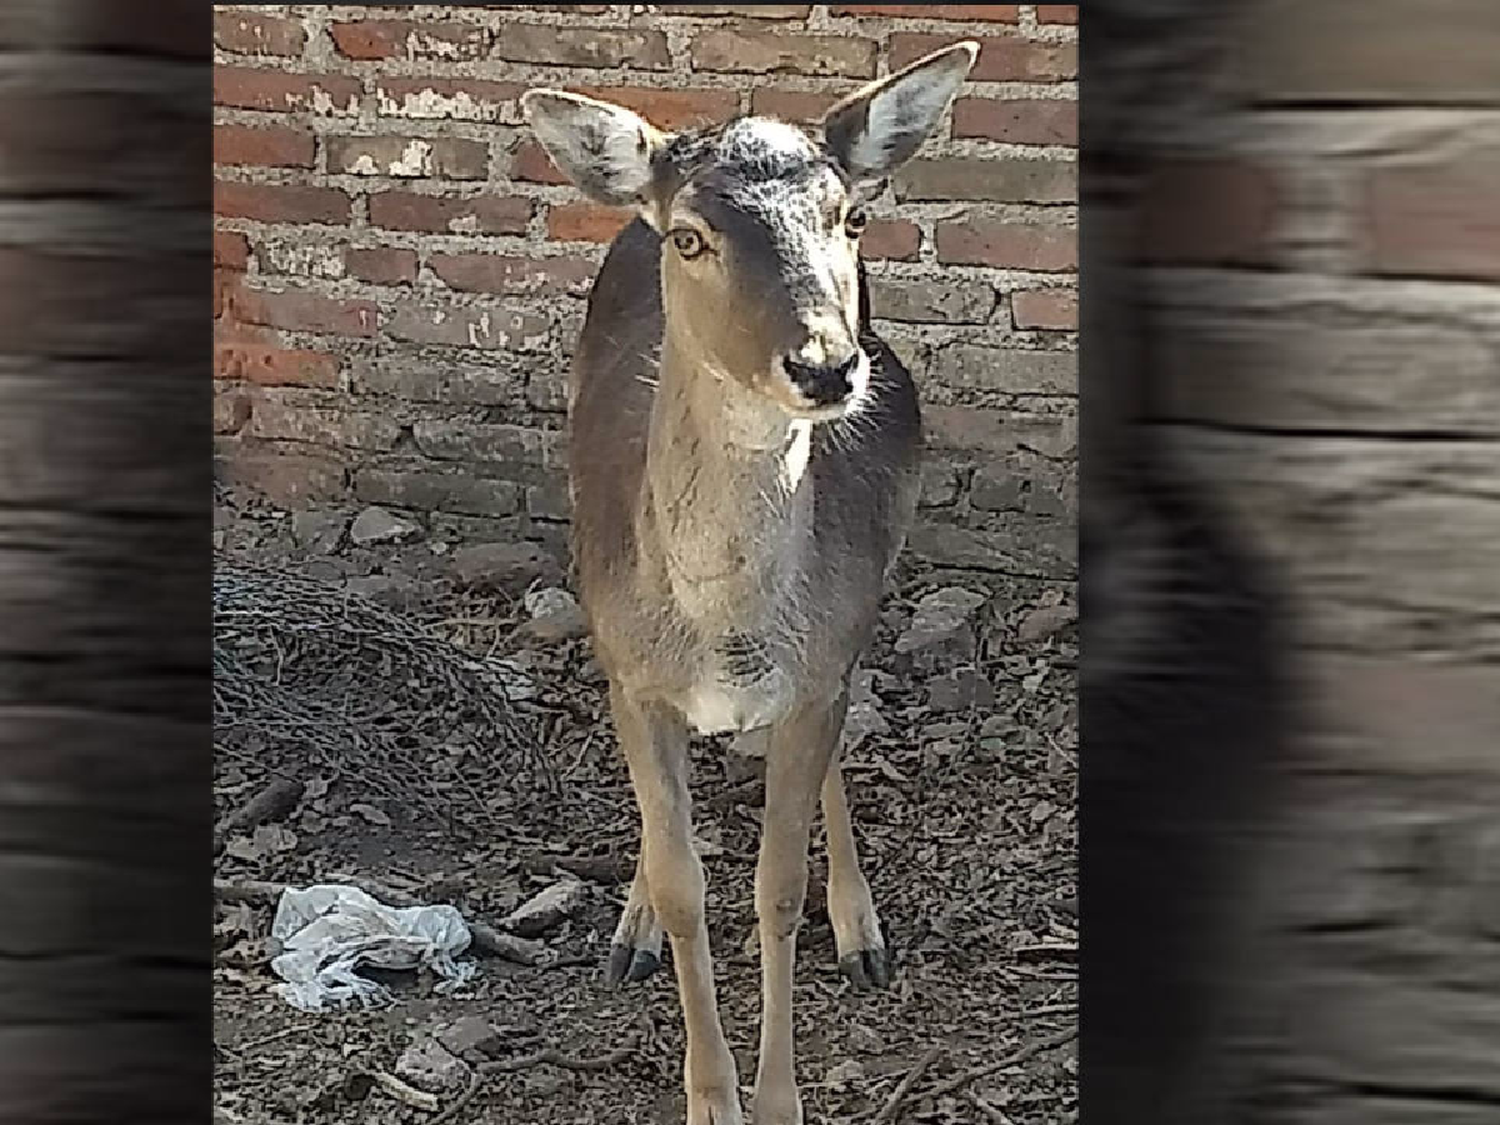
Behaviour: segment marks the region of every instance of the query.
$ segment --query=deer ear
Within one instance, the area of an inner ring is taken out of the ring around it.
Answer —
[[[617,206],[644,203],[655,174],[652,160],[667,138],[640,116],[622,107],[580,95],[547,89],[532,89],[523,95],[520,102],[524,116],[540,143],[560,169],[584,195],[600,203]]]
[[[887,78],[871,83],[833,106],[823,118],[824,136],[829,151],[855,181],[881,180],[912,157],[938,124],[971,69],[980,47],[973,41],[964,41],[926,56]]]

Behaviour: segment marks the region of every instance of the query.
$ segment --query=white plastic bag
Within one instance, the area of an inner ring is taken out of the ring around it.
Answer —
[[[448,990],[473,978],[478,965],[454,959],[470,945],[471,934],[458,909],[445,905],[399,908],[386,906],[355,886],[319,885],[304,889],[288,888],[282,894],[272,926],[273,971],[286,982],[276,986],[277,993],[301,1011],[318,1011],[352,1002],[367,1006],[390,1001],[389,990],[358,973],[361,966],[400,971],[427,967],[444,980],[439,989]]]

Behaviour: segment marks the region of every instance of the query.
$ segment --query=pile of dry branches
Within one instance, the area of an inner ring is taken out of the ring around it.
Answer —
[[[507,789],[544,797],[555,785],[530,724],[517,710],[506,689],[517,673],[498,660],[475,656],[433,635],[419,624],[348,590],[293,574],[221,563],[214,577],[214,713],[216,750],[294,778],[316,773],[358,781],[362,790],[446,821],[494,818],[493,781],[503,779]]]

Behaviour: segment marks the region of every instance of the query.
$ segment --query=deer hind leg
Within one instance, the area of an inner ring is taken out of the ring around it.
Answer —
[[[641,864],[637,884],[643,882],[652,912],[671,942],[686,1035],[684,1078],[687,1101],[687,1125],[743,1125],[736,1066],[724,1036],[719,1016],[705,913],[703,869],[692,844],[691,809],[688,788],[688,733],[680,716],[663,705],[638,705],[615,685],[611,689],[611,706],[642,820]]]
[[[626,904],[616,928],[606,969],[606,983],[612,986],[645,980],[660,968],[663,942],[663,931],[650,900],[643,854],[638,863]]]
[[[839,741],[847,699],[842,695],[833,703],[802,708],[773,730],[768,751],[765,810],[756,878],[756,898],[762,967],[763,999],[759,1060],[754,1099],[755,1125],[801,1125],[803,1118],[795,1077],[792,1006],[796,940],[806,896],[810,831],[820,788]]]
[[[868,883],[860,867],[842,771],[836,756],[830,763],[822,787],[821,802],[824,816],[828,859],[827,904],[841,970],[858,988],[887,987],[891,978],[891,964]]]

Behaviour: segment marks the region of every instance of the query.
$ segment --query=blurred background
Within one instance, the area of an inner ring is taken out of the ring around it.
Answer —
[[[1084,1122],[1165,1120],[1474,1125],[1500,1119],[1500,982],[1495,905],[1500,884],[1500,366],[1500,8],[1481,2],[1343,4],[1249,0],[1204,11],[1192,3],[1113,1],[1089,6],[1083,25],[1083,688]]]

